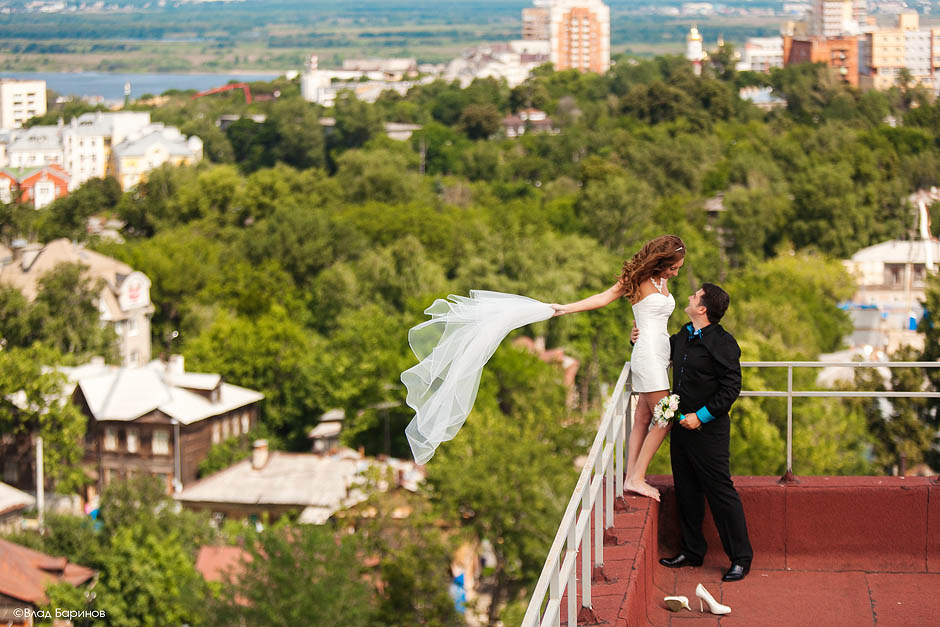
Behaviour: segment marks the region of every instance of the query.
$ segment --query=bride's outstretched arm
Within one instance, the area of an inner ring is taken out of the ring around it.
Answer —
[[[558,304],[552,304],[551,306],[555,311],[554,317],[556,316],[601,308],[609,304],[622,296],[624,292],[622,285],[618,282],[603,292],[598,293],[582,300],[572,303],[562,305]]]

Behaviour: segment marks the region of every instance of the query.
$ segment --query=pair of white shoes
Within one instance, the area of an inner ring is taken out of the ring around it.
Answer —
[[[731,608],[716,601],[713,596],[709,593],[701,583],[698,583],[695,593],[700,602],[700,611],[704,612],[705,605],[707,605],[710,613],[718,615],[730,614]],[[687,597],[683,596],[669,596],[664,598],[665,605],[670,610],[675,612],[684,609],[692,611]]]

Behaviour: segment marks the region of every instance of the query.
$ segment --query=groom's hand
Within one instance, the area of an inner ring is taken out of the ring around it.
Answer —
[[[631,335],[631,339],[630,340],[631,344],[635,344],[639,337],[640,333],[635,321],[634,319]]]
[[[684,418],[679,423],[687,429],[698,429],[702,424],[698,416],[694,413],[684,414]]]

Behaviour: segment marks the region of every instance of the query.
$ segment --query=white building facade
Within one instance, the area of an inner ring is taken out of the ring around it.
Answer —
[[[69,190],[75,189],[91,178],[102,178],[112,172],[112,146],[122,143],[131,134],[138,133],[151,126],[149,112],[96,112],[83,114],[66,124],[39,126],[8,131],[0,133],[0,167],[23,168],[39,167],[53,164],[62,167],[70,176]]]
[[[736,66],[737,71],[769,72],[770,68],[782,68],[784,64],[783,36],[775,37],[760,37],[748,38],[743,48],[741,59]]]
[[[21,128],[26,121],[34,117],[43,115],[47,112],[46,103],[46,83],[42,80],[26,80],[0,79],[0,128],[9,129]]]

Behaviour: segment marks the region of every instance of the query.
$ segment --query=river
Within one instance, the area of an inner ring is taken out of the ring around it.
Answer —
[[[123,101],[125,83],[130,83],[131,98],[138,98],[146,94],[158,95],[169,89],[195,89],[200,91],[223,85],[233,80],[244,81],[270,80],[280,75],[276,73],[227,74],[165,74],[147,73],[129,74],[90,72],[62,73],[48,72],[0,72],[0,78],[11,78],[35,80],[45,80],[47,88],[53,90],[61,95],[72,95],[82,97],[101,97],[106,101]]]

